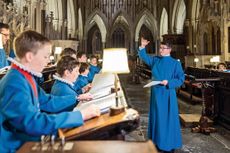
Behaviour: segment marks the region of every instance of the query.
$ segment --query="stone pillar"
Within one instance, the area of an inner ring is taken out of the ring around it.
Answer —
[[[67,9],[71,9],[69,8],[67,8],[67,0],[62,0],[62,2],[63,16],[62,29],[61,32],[62,32],[61,36],[62,34],[61,38],[65,40],[66,38],[67,40],[67,28],[68,26],[67,21],[68,23],[67,16]]]
[[[37,0],[36,5],[36,17],[35,21],[36,25],[36,31],[40,33],[41,33],[41,0]]]
[[[106,42],[102,42],[102,49],[106,48]]]

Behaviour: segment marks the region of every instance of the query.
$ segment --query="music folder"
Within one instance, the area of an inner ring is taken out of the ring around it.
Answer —
[[[153,86],[157,85],[161,83],[161,81],[151,81],[151,82],[147,84],[144,86],[142,87],[144,88]]]

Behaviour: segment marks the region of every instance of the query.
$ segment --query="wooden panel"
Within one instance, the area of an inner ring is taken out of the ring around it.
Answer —
[[[42,147],[46,145],[41,146],[39,143],[29,142],[25,144],[19,149],[17,153],[41,153],[39,152],[46,153],[158,153],[158,152],[155,146],[151,141],[141,142],[135,142],[115,141],[78,141],[76,142],[68,142],[63,146],[61,146],[58,142],[51,146],[51,145],[44,147]]]
[[[109,116],[109,113],[104,114],[99,117],[86,121],[83,126],[71,129],[63,129],[63,133],[67,140],[79,139],[83,140],[88,139],[88,140],[93,139],[106,139],[103,134],[104,133],[108,134],[108,137],[112,137],[111,136],[109,132],[113,132],[117,130],[117,133],[114,134],[116,134],[120,132],[121,129],[125,129],[129,130],[133,129],[137,127],[139,123],[139,116],[138,112],[133,109],[127,109],[125,112],[118,115],[113,116]]]
[[[230,73],[226,72],[221,72],[213,70],[198,68],[188,67],[186,71],[187,74],[195,76],[195,78],[207,78],[218,77],[222,79],[218,82],[213,83],[209,83],[209,84],[214,86],[213,91],[214,89],[214,97],[211,99],[214,99],[214,114],[213,116],[217,122],[223,125],[227,128],[230,129]]]
[[[230,129],[230,89],[223,88],[219,87],[218,109],[219,114],[218,121],[219,123],[223,125],[229,129]]]

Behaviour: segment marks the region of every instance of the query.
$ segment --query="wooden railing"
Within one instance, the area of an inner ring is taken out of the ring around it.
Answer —
[[[213,96],[214,103],[209,107],[214,107],[214,112],[213,116],[214,116],[217,122],[223,125],[227,128],[230,129],[230,73],[228,72],[220,72],[218,71],[201,68],[197,68],[189,67],[186,70],[186,74],[194,76],[196,78],[212,78],[217,77],[221,79],[219,82],[215,83],[214,88],[212,88],[213,92],[210,93],[214,95]],[[207,103],[210,103],[210,99],[206,98]],[[207,97],[212,95],[206,95]]]

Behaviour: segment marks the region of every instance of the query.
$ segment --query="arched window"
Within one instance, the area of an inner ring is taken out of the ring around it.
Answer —
[[[95,31],[92,38],[92,53],[94,54],[98,54],[102,53],[102,45],[101,34],[98,28],[96,31],[95,29]]]
[[[118,28],[113,32],[112,37],[112,47],[125,47],[125,33],[123,29],[119,28]]]
[[[102,40],[100,31],[96,23],[89,31],[88,33],[87,44],[87,54],[102,54]]]

